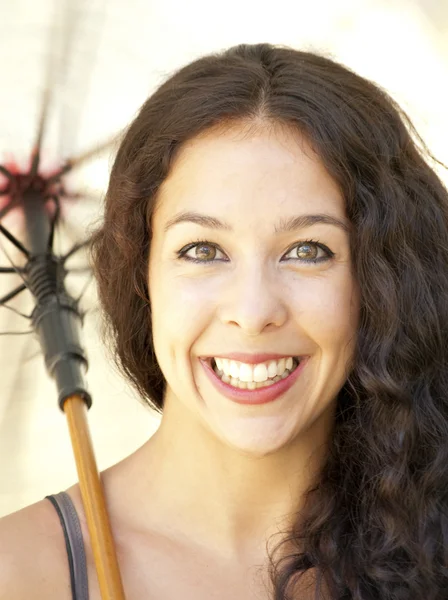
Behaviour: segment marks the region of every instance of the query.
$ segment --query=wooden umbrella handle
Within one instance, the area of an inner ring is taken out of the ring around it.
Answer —
[[[124,592],[109,519],[106,507],[103,489],[96,463],[87,420],[87,408],[83,399],[77,395],[72,395],[64,401],[63,409],[67,417],[71,440],[76,463],[81,492],[93,553],[102,600],[125,600]]]

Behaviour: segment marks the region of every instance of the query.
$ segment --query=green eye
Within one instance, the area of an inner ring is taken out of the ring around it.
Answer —
[[[197,242],[189,244],[177,252],[177,257],[184,260],[201,264],[220,262],[229,262],[228,259],[216,259],[216,253],[221,252],[217,245],[206,240],[198,240]],[[289,254],[296,249],[296,256],[291,259],[304,264],[314,264],[329,261],[335,254],[326,246],[314,240],[308,240],[300,242],[290,249],[287,254]],[[196,251],[194,256],[187,256],[187,252],[194,249]],[[319,256],[319,252],[323,253],[323,256]],[[202,258],[197,256],[202,253]]]
[[[317,246],[309,244],[301,244],[303,245],[297,247],[297,253],[299,258],[302,259],[316,259],[318,255],[318,251],[319,249]]]

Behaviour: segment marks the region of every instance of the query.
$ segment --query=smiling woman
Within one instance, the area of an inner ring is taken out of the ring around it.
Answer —
[[[222,441],[227,454],[229,446],[250,456],[268,456],[277,451],[275,463],[273,457],[262,466],[265,475],[269,463],[278,473],[280,456],[298,444],[303,445],[305,431],[308,439],[291,464],[297,467],[297,456],[308,457],[328,436],[328,429],[333,420],[336,396],[346,379],[354,350],[358,320],[358,296],[350,258],[349,225],[341,192],[317,156],[297,132],[261,120],[256,124],[235,123],[224,130],[212,128],[184,144],[159,190],[151,224],[153,233],[149,255],[149,295],[151,302],[153,341],[157,360],[168,383],[164,398],[164,410],[176,412],[181,403],[187,410],[179,420],[198,444],[202,433],[211,431]],[[222,358],[219,371],[213,369],[211,360]],[[169,419],[162,419],[159,436],[169,424]],[[278,499],[285,498],[286,490],[278,488]],[[207,240],[191,241],[206,232]],[[253,486],[258,497],[266,492]],[[260,407],[249,412],[242,405]],[[288,376],[283,377],[289,357]]]
[[[239,46],[198,60],[178,71],[149,98],[124,136],[115,161],[106,198],[104,223],[93,236],[92,256],[105,316],[105,330],[119,365],[147,403],[162,414],[159,430],[134,454],[102,473],[127,599],[338,600],[445,600],[448,587],[448,444],[448,193],[430,165],[431,156],[404,112],[383,90],[336,62],[313,53],[259,44]],[[11,600],[31,596],[68,599],[68,570],[57,512],[45,500],[0,521],[0,550],[12,557],[0,573]],[[58,514],[65,525],[82,520],[77,542],[78,577],[72,569],[73,598],[100,599],[78,486],[74,485],[62,499]],[[55,573],[50,586],[41,572]],[[81,567],[87,563],[88,589]]]

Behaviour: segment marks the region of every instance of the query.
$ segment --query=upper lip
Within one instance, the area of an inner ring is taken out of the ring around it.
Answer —
[[[213,358],[224,358],[241,362],[249,364],[256,364],[265,362],[271,360],[278,360],[282,358],[291,356],[292,357],[300,356],[301,355],[293,354],[261,353],[252,354],[239,352],[229,353],[215,354],[211,356],[207,357],[202,357],[206,360],[209,360]]]

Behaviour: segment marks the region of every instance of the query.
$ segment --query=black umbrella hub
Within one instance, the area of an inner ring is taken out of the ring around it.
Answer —
[[[59,178],[53,175],[46,178],[31,169],[28,173],[20,173],[4,166],[0,166],[0,171],[7,180],[2,195],[8,199],[4,207],[5,213],[17,207],[24,215],[25,240],[22,244],[11,232],[0,226],[0,231],[28,258],[24,268],[20,270],[23,281],[36,300],[36,305],[31,316],[32,326],[37,334],[43,351],[48,372],[55,379],[59,393],[59,403],[61,410],[66,399],[73,395],[80,395],[90,409],[92,401],[84,382],[84,375],[88,367],[88,362],[80,341],[82,318],[77,301],[68,294],[64,282],[67,273],[64,264],[68,256],[59,257],[54,254],[53,249],[54,232],[59,218],[59,200],[62,188]]]

